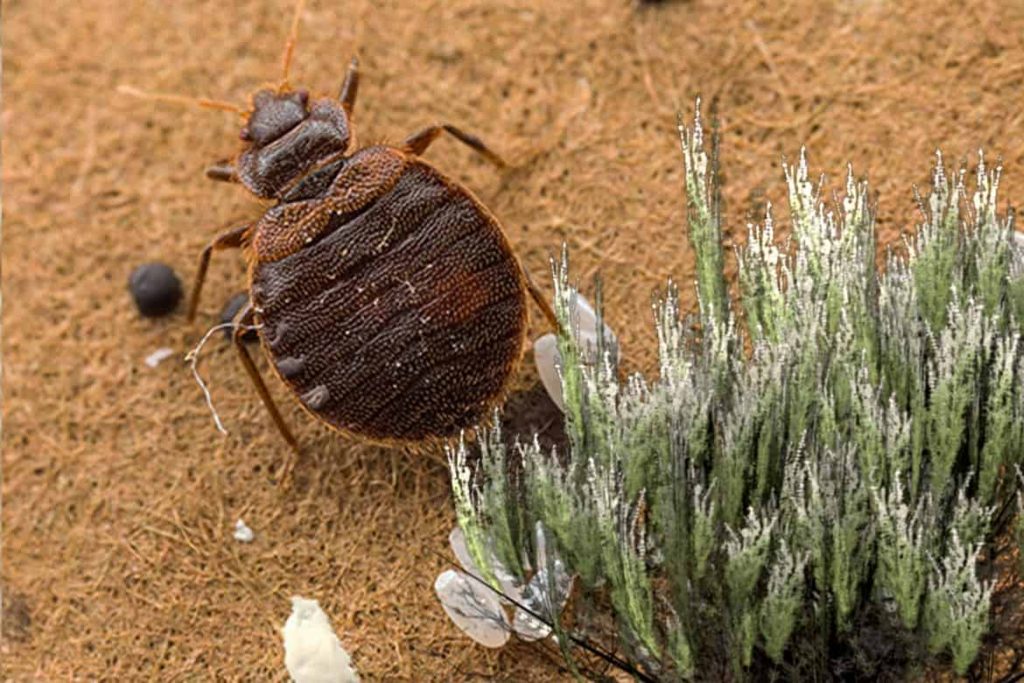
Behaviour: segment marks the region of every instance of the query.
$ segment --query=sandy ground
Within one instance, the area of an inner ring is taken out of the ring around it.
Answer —
[[[231,436],[220,438],[181,357],[215,321],[220,304],[243,284],[243,264],[230,253],[215,260],[199,321],[190,327],[180,313],[158,322],[139,319],[125,291],[126,274],[140,261],[159,259],[172,264],[188,284],[201,245],[223,228],[260,215],[261,206],[240,189],[206,181],[204,164],[238,151],[238,122],[232,115],[138,101],[116,93],[119,84],[241,102],[260,84],[276,80],[291,2],[12,1],[3,2],[3,504],[4,676],[16,680],[284,679],[279,632],[294,593],[320,599],[367,680],[558,680],[563,674],[545,657],[522,645],[493,653],[474,646],[448,623],[432,592],[453,520],[445,472],[437,457],[354,445],[310,421],[278,384],[273,388],[308,452],[291,491],[271,481],[285,450],[230,349],[217,339],[202,364]],[[1004,197],[1019,203],[1024,182],[1024,10],[1005,3],[938,4],[807,0],[769,11],[762,3],[664,2],[638,8],[625,0],[447,2],[308,0],[292,81],[322,92],[335,92],[350,55],[359,54],[364,77],[355,119],[361,141],[396,140],[430,122],[451,121],[482,136],[515,164],[500,174],[457,145],[438,142],[427,158],[474,190],[498,214],[527,266],[550,292],[546,261],[566,241],[585,291],[597,272],[604,278],[610,319],[633,369],[652,371],[655,348],[649,303],[669,277],[683,284],[691,303],[692,258],[686,238],[675,112],[690,111],[696,94],[718,101],[725,137],[723,164],[730,240],[741,240],[767,198],[784,203],[780,158],[808,144],[813,167],[840,179],[849,160],[878,190],[883,238],[890,241],[915,217],[910,186],[927,182],[931,154],[940,145],[954,161],[983,146],[1007,165]],[[154,370],[142,364],[147,354],[166,345],[178,354]],[[256,531],[255,542],[242,546],[230,534],[240,516]]]

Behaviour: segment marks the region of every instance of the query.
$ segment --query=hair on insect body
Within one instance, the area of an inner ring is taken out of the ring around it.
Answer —
[[[285,49],[281,84],[255,92],[248,111],[223,102],[142,93],[124,88],[130,94],[236,112],[243,117],[242,150],[233,160],[216,163],[206,171],[211,179],[240,184],[257,197],[274,202],[259,219],[219,234],[202,251],[188,309],[188,319],[193,321],[212,252],[240,248],[246,259],[250,303],[238,313],[233,340],[242,363],[282,436],[297,454],[298,447],[241,337],[255,325],[273,370],[309,413],[340,432],[376,442],[407,444],[450,438],[486,419],[505,394],[524,353],[528,320],[527,297],[532,297],[551,326],[559,326],[553,310],[516,258],[497,218],[470,191],[421,159],[432,142],[448,134],[500,168],[505,162],[479,139],[450,124],[429,125],[398,143],[352,148],[352,121],[359,81],[358,62],[352,59],[337,97],[312,98],[307,90],[291,88],[287,79],[303,5],[298,1]]]

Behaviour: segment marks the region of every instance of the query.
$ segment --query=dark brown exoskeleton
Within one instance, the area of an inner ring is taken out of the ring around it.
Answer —
[[[202,253],[187,316],[193,320],[212,251],[241,247],[247,260],[250,303],[236,318],[235,345],[246,369],[282,435],[294,449],[298,448],[241,338],[246,326],[255,324],[272,368],[311,414],[339,431],[379,442],[404,443],[451,437],[486,418],[505,393],[523,354],[527,327],[527,294],[531,295],[552,325],[558,325],[550,306],[529,280],[495,217],[470,191],[423,161],[421,155],[440,135],[449,134],[500,167],[503,161],[478,139],[450,125],[432,125],[410,136],[401,144],[350,149],[352,113],[358,86],[357,60],[352,60],[338,98],[311,99],[306,91],[282,87],[257,91],[240,136],[246,145],[234,161],[213,165],[206,174],[217,180],[238,182],[258,197],[277,201],[255,222],[232,229],[215,238]]]

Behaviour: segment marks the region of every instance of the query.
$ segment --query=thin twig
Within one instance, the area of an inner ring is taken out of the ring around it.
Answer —
[[[206,404],[212,415],[218,431],[224,435],[228,434],[213,404],[209,389],[199,373],[197,368],[200,352],[212,334],[223,329],[230,329],[235,330],[240,328],[248,331],[260,329],[261,325],[243,325],[232,322],[226,322],[211,327],[196,346],[184,358],[185,362],[189,363],[195,380],[204,394]]]

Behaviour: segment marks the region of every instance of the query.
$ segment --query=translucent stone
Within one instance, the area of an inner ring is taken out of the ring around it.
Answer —
[[[557,369],[560,364],[560,356],[557,349],[557,337],[553,332],[536,339],[533,344],[533,353],[539,376],[542,384],[552,400],[560,410],[564,412],[564,402],[562,394],[561,380]]]
[[[552,628],[546,624],[558,618],[568,599],[572,585],[572,579],[560,558],[553,558],[549,561],[544,530],[539,521],[536,526],[536,541],[535,546],[539,570],[530,580],[522,592],[521,603],[526,609],[516,608],[513,619],[513,628],[523,641],[531,641],[542,639],[551,634]],[[530,612],[539,615],[544,621],[533,616]]]
[[[542,639],[551,634],[552,629],[548,624],[559,618],[571,592],[572,578],[566,571],[562,562],[558,559],[554,564],[554,584],[552,585],[548,569],[541,569],[530,580],[524,590],[520,602],[525,609],[517,607],[513,619],[513,628],[522,640],[531,641]],[[534,614],[538,615],[541,619],[536,618]]]
[[[507,616],[502,608],[497,594],[478,581],[456,570],[447,570],[438,576],[434,584],[435,591],[445,611],[456,626],[479,644],[489,648],[500,648],[510,639],[511,627]]]
[[[449,539],[450,545],[461,567],[466,571],[478,577],[483,577],[483,573],[474,562],[466,544],[464,533],[460,527],[456,526],[450,534]],[[520,600],[521,587],[515,576],[505,568],[497,558],[491,553],[489,558],[492,570],[501,587],[503,593],[514,600]]]
[[[587,334],[596,338],[596,326],[597,320],[595,310],[586,298],[577,293],[576,300],[574,323],[578,324],[579,330],[581,334]]]
[[[520,639],[529,642],[543,639],[550,635],[553,630],[547,624],[521,608],[517,608],[514,614],[512,626]],[[529,585],[524,593],[523,604],[533,612],[541,616],[546,620],[550,619],[551,615],[544,605],[532,591]]]
[[[551,333],[538,338],[533,345],[534,359],[542,383],[554,403],[564,412],[564,401],[558,367],[562,364],[557,345],[557,336]],[[585,353],[594,354],[597,344],[597,317],[593,308],[584,297],[577,295],[574,319],[578,325],[578,337]],[[616,339],[611,329],[605,323],[604,327],[605,339],[615,345]]]

